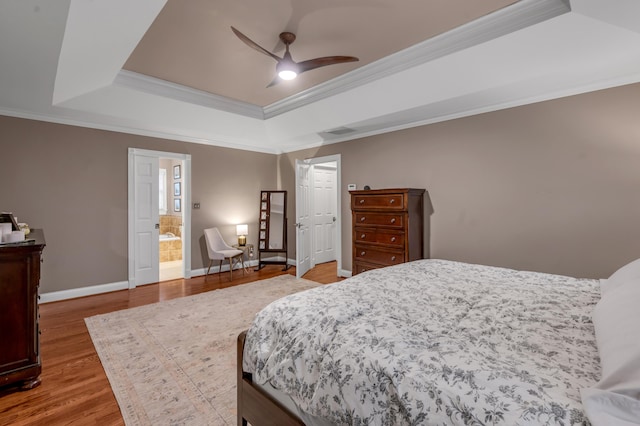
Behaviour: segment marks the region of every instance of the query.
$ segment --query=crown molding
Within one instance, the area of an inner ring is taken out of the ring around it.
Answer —
[[[441,115],[424,119],[425,114],[417,114],[406,116],[400,114],[374,120],[370,123],[363,122],[350,124],[352,132],[337,136],[325,131],[317,134],[324,139],[320,142],[315,142],[303,145],[297,145],[290,149],[283,149],[282,153],[288,153],[297,151],[317,148],[321,146],[339,143],[392,132],[485,113],[572,96],[636,83],[640,82],[640,73],[631,73],[566,88],[558,88],[542,93],[522,97],[506,98],[489,103],[481,103],[471,108],[463,110],[452,110]]]
[[[114,85],[126,87],[146,93],[210,108],[224,111],[262,120],[264,119],[263,109],[259,106],[203,91],[142,74],[122,69],[118,73],[114,81]]]
[[[5,108],[0,108],[0,116],[5,116],[79,127],[151,137],[170,140],[208,145],[269,154],[279,154],[281,151],[276,147],[268,147],[254,144],[234,138],[216,137],[199,137],[193,136],[183,133],[177,133],[138,127],[127,123],[106,122],[102,119],[94,119],[79,115],[72,114],[70,117],[67,110],[64,115],[55,112],[51,113],[46,113]]]
[[[300,107],[358,87],[374,81],[482,43],[547,20],[572,11],[567,0],[522,0],[516,3],[410,47],[294,95],[273,103],[264,108],[264,118],[268,119],[293,110]]]

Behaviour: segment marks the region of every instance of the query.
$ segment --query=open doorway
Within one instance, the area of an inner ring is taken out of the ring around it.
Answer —
[[[328,156],[296,161],[296,274],[299,278],[318,264],[336,261],[336,275],[340,275],[342,261],[341,256],[341,244],[340,185],[340,155]]]
[[[173,268],[172,275],[183,278],[191,278],[190,260],[191,256],[190,243],[191,226],[190,219],[190,192],[191,156],[187,154],[164,152],[129,148],[128,169],[128,274],[129,288],[160,281],[160,234],[162,233],[168,249],[174,252],[173,260],[180,260],[177,271]],[[163,279],[176,279],[167,277],[163,271]]]
[[[184,167],[182,159],[172,158],[159,158],[159,282],[183,278],[183,245],[184,227],[182,199],[184,187],[183,171]]]

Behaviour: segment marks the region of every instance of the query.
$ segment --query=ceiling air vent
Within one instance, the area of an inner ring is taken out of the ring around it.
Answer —
[[[338,136],[350,133],[355,131],[356,130],[351,128],[345,127],[340,127],[333,129],[322,132],[323,133],[331,134],[334,135]]]

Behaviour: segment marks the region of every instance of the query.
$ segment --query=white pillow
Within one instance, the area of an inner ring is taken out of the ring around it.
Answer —
[[[586,414],[594,426],[640,425],[640,326],[640,276],[635,279],[628,279],[623,282],[617,281],[615,291],[606,291],[594,309],[593,320],[596,336],[596,340],[601,360],[602,374],[601,380],[592,388],[582,390],[581,395]]]
[[[593,388],[581,389],[582,401],[588,418],[593,426],[637,426],[640,421],[640,407],[637,400],[618,394]]]
[[[617,270],[606,280],[600,280],[601,292],[603,295],[616,288],[620,285],[630,280],[636,280],[640,279],[640,258],[639,258],[623,266]]]

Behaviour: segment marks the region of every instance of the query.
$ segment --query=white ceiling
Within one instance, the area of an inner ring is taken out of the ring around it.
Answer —
[[[545,100],[640,81],[640,1],[629,0],[523,0],[381,59],[371,60],[335,77],[263,106],[249,95],[211,94],[216,88],[199,89],[157,78],[131,71],[145,69],[130,64],[122,70],[164,7],[166,0],[0,0],[0,114],[264,152],[279,153]],[[295,59],[305,60],[302,37],[291,46]],[[239,42],[235,49],[246,49],[251,57],[270,59]],[[359,52],[333,50],[312,56],[341,54],[359,56]],[[250,29],[240,29],[269,50],[275,47],[253,37]],[[296,57],[300,45],[301,58]]]

